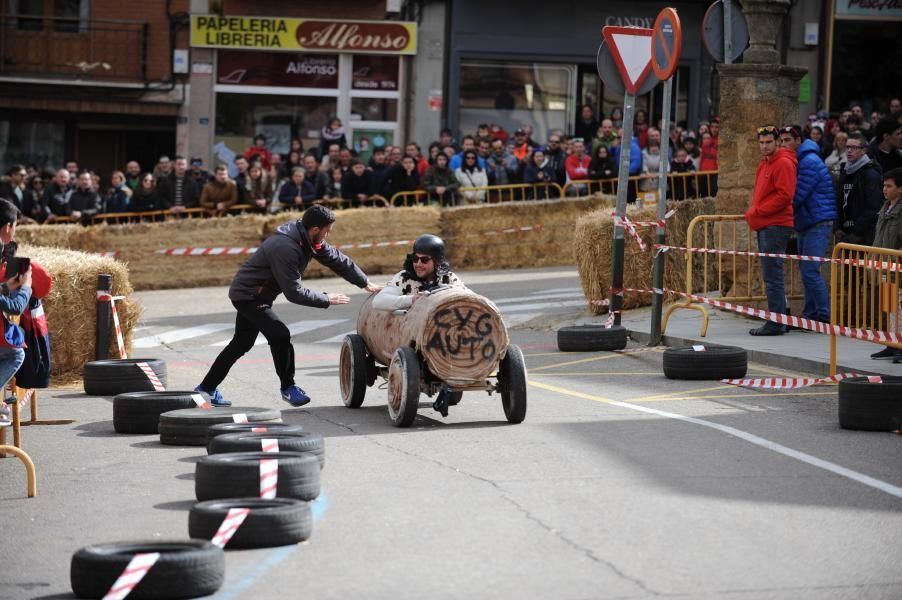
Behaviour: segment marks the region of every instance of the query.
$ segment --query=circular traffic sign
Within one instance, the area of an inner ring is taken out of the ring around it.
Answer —
[[[719,62],[725,62],[724,35],[724,9],[722,0],[717,0],[707,10],[702,21],[702,37],[703,45],[715,60]],[[737,4],[733,4],[730,13],[731,21],[729,25],[731,33],[732,51],[730,58],[731,62],[737,60],[742,54],[748,45],[750,40],[747,20]]]
[[[666,7],[658,15],[653,26],[652,47],[652,69],[659,80],[664,81],[672,77],[678,66],[682,41],[682,36],[680,20],[675,9]]]
[[[626,90],[622,78],[615,61],[610,51],[607,46],[607,42],[603,40],[597,52],[596,63],[598,73],[605,86],[605,91],[620,95],[624,95]],[[650,92],[659,82],[653,72],[650,72],[638,90],[635,96],[641,96]]]

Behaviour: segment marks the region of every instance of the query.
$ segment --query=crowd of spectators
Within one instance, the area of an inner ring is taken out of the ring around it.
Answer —
[[[150,169],[130,160],[122,171],[113,171],[107,180],[71,161],[55,172],[42,171],[32,166],[14,165],[0,189],[0,196],[16,204],[24,218],[43,223],[66,219],[87,224],[98,214],[162,211],[177,213],[201,207],[211,216],[221,215],[237,204],[262,212],[304,207],[321,200],[340,201],[345,206],[383,205],[394,197],[404,197],[399,204],[428,203],[448,206],[479,203],[495,199],[487,186],[527,184],[521,199],[557,198],[562,188],[575,195],[593,191],[614,192],[623,138],[623,112],[617,107],[609,114],[596,115],[591,106],[583,106],[572,134],[553,129],[541,143],[535,140],[532,125],[524,124],[511,133],[498,125],[484,124],[457,140],[447,128],[425,150],[413,140],[402,146],[373,147],[365,163],[349,144],[340,120],[332,118],[322,130],[319,143],[305,152],[300,139],[293,139],[286,154],[271,152],[263,135],[255,136],[252,147],[234,159],[232,174],[227,165],[217,165],[210,173],[200,157],[163,156]],[[667,161],[671,174],[708,173],[696,178],[684,178],[668,186],[668,197],[678,200],[716,195],[720,118],[700,122],[695,130],[679,124],[671,125],[666,136],[650,123],[644,110],[636,110],[631,145],[629,176],[639,176],[638,185],[629,185],[628,200],[634,201],[640,191],[655,191],[661,161]],[[816,143],[822,158],[837,181],[847,163],[846,146],[851,134],[865,135],[868,156],[873,157],[885,173],[900,162],[899,118],[899,99],[892,100],[887,113],[875,112],[866,120],[857,102],[833,118],[825,112],[809,115],[803,135]]]

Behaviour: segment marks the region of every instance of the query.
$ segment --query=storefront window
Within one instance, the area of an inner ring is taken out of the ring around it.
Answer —
[[[396,93],[399,89],[399,57],[395,56],[367,55],[353,55],[352,90],[392,91]]]
[[[396,121],[398,110],[398,100],[394,99],[372,98],[351,98],[351,120],[376,121]]]
[[[480,123],[500,125],[510,134],[524,124],[531,124],[534,130],[533,139],[544,140],[551,130],[558,129],[567,132],[571,131],[574,108],[576,67],[572,65],[534,64],[514,64],[498,62],[464,62],[461,66],[461,80],[459,125],[462,132],[475,132]]]
[[[22,120],[0,119],[0,172],[5,174],[14,164],[35,165],[40,169],[57,168],[64,164],[65,125],[63,121],[41,120],[34,121]]]
[[[273,152],[288,153],[291,137],[300,137],[305,150],[315,148],[319,140],[319,132],[330,116],[336,114],[337,98],[330,97],[253,94],[218,93],[216,97],[216,122],[214,148],[214,157],[217,162],[224,162],[231,166],[236,155],[242,154],[251,146],[254,135],[261,133],[266,136],[268,149]]]
[[[296,53],[219,51],[217,74],[217,83],[225,85],[270,86],[323,89],[338,89],[338,55],[322,54],[306,54]]]

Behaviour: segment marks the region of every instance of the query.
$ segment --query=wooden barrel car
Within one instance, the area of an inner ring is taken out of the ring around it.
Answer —
[[[452,392],[451,405],[458,403],[463,391],[475,390],[500,393],[504,413],[510,423],[521,423],[525,418],[527,406],[526,365],[520,348],[509,343],[507,332],[497,307],[484,297],[464,288],[445,287],[426,294],[415,302],[409,311],[380,311],[373,308],[373,295],[361,307],[357,324],[357,333],[345,336],[340,353],[340,384],[343,403],[350,408],[358,408],[362,405],[367,387],[372,386],[379,376],[387,380],[389,417],[396,426],[408,427],[414,422],[421,392],[434,397],[446,383]]]

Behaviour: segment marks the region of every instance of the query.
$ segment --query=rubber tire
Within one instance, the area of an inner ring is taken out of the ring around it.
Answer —
[[[506,355],[499,366],[499,379],[503,410],[509,423],[520,424],[525,418],[527,410],[527,372],[524,358],[521,349],[516,345],[511,344],[508,348]]]
[[[207,446],[207,428],[211,425],[233,422],[232,414],[245,413],[250,423],[281,423],[281,414],[278,410],[253,407],[231,407],[229,408],[211,408],[207,409],[197,408],[176,410],[161,414],[159,422],[160,443],[170,445],[195,446]]]
[[[709,380],[736,379],[745,377],[748,365],[747,352],[744,348],[728,346],[705,346],[705,351],[695,351],[691,345],[684,347],[673,347],[665,349],[662,360],[664,375],[669,379],[692,380]]]
[[[208,426],[206,430],[207,434],[207,445],[209,454],[209,442],[214,438],[221,435],[232,433],[251,433],[254,428],[266,429],[268,433],[301,433],[305,430],[302,425],[281,423],[224,423]]]
[[[84,391],[87,395],[96,396],[115,396],[122,393],[142,391],[154,391],[153,385],[137,363],[147,363],[160,380],[164,387],[167,386],[167,371],[165,361],[159,359],[143,358],[133,359],[113,359],[92,361],[84,364],[83,377]]]
[[[614,326],[608,329],[601,325],[564,326],[557,331],[557,343],[559,351],[568,352],[605,351],[622,350],[627,346],[627,330],[621,326]]]
[[[316,457],[308,453],[281,452],[277,453],[250,452],[207,455],[196,462],[195,479],[195,494],[197,499],[201,501],[218,499],[258,497],[260,486],[259,464],[261,459],[273,459],[278,461],[277,497],[291,498],[308,501],[315,499],[320,494],[320,468]]]
[[[396,350],[389,367],[388,380],[388,410],[390,419],[395,426],[403,428],[411,427],[416,418],[419,400],[421,392],[420,387],[420,367],[418,358],[414,350],[408,347],[401,347]],[[398,384],[400,399],[397,411],[391,406],[392,380],[397,377],[401,378]]]
[[[355,409],[360,407],[363,403],[366,391],[368,375],[367,368],[367,352],[365,343],[362,337],[356,334],[349,334],[344,338],[340,352],[339,372],[340,376],[340,390],[343,402],[346,407]]]
[[[242,498],[205,501],[195,504],[189,512],[188,527],[189,537],[200,539],[212,539],[231,508],[249,508],[250,512],[223,549],[250,549],[293,545],[308,539],[312,532],[313,522],[311,509],[306,501],[287,498],[264,499],[260,498]]]
[[[902,376],[882,376],[882,383],[871,383],[864,377],[849,378],[839,381],[838,400],[838,414],[839,424],[843,429],[867,431],[894,431],[902,429]]]
[[[297,433],[287,432],[258,433],[250,432],[243,432],[220,435],[211,440],[208,445],[208,453],[212,455],[234,452],[249,452],[262,451],[262,439],[277,439],[279,446],[279,452],[288,452],[309,453],[317,457],[321,469],[324,465],[325,456],[324,439],[320,433],[302,431]]]
[[[129,392],[115,396],[113,400],[113,424],[115,432],[123,434],[158,434],[159,416],[168,411],[197,407],[194,397],[198,393],[191,391],[144,391],[140,392]]]
[[[211,595],[220,589],[224,581],[224,553],[220,548],[205,540],[180,540],[176,541],[148,541],[99,544],[82,548],[73,555],[70,567],[70,579],[72,590],[78,598],[103,598],[124,570],[136,553],[160,552],[161,556],[127,597],[134,600],[151,600],[193,598]]]

